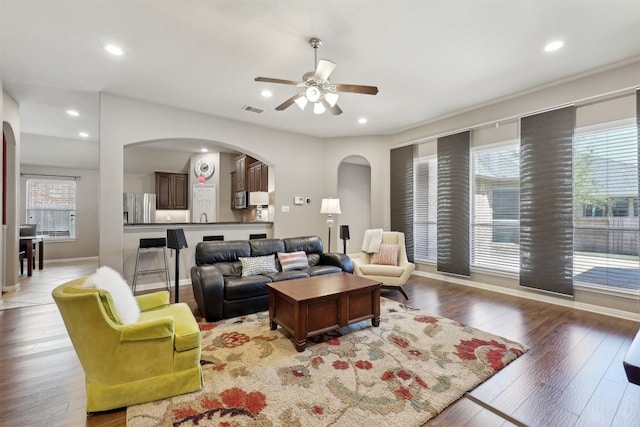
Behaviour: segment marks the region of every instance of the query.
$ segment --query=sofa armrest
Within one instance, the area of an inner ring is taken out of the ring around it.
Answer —
[[[174,325],[174,319],[169,316],[164,316],[135,323],[123,325],[121,328],[120,342],[126,342],[157,339],[173,337],[175,328]]]
[[[201,315],[205,317],[208,322],[216,321],[223,318],[224,282],[224,276],[215,265],[207,265],[197,266],[192,267],[190,272],[194,297]]]
[[[139,295],[135,297],[138,304],[142,312],[157,308],[162,307],[169,305],[170,301],[170,296],[168,291],[159,291],[154,293]]]
[[[336,253],[321,253],[320,256],[320,264],[326,265],[330,265],[335,266],[341,268],[344,272],[353,273],[353,265],[352,261],[350,257],[344,254]]]

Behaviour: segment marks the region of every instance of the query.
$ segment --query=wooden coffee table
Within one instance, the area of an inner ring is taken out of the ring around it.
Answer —
[[[347,273],[336,273],[308,278],[269,283],[269,313],[271,330],[275,330],[279,325],[293,335],[295,348],[299,352],[303,351],[308,337],[324,333],[350,324],[369,319],[375,327],[379,326],[380,316],[380,288],[382,283]]]

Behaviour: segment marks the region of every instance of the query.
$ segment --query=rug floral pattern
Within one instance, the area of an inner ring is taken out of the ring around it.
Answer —
[[[280,328],[271,332],[267,312],[211,323],[201,323],[204,386],[201,391],[127,408],[127,426],[137,426],[330,426],[391,425],[418,426],[435,416],[453,402],[527,351],[526,346],[383,298],[381,304],[381,321],[379,327],[372,327],[370,321],[362,322],[308,340],[306,350],[298,354],[289,335]]]

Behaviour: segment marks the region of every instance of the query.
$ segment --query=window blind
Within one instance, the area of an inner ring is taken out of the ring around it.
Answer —
[[[520,193],[519,186],[520,171],[519,144],[511,144],[506,146],[478,149],[472,152],[473,193],[472,208],[472,266],[508,272],[518,272],[520,259],[519,230]]]
[[[48,240],[75,238],[76,234],[75,218],[76,208],[76,182],[72,180],[52,179],[27,179],[26,184],[26,208],[27,224],[37,224],[37,234],[44,236]]]
[[[575,107],[571,106],[522,118],[521,124],[520,176],[520,285],[537,289],[573,296],[573,228],[572,165],[573,161],[572,144],[575,122]]]
[[[635,124],[620,127],[612,123],[606,128],[593,131],[577,129],[574,144],[574,278],[575,282],[629,289],[640,289],[640,265],[638,213],[637,208],[639,196],[638,191],[638,132]]]
[[[415,259],[420,260],[430,260],[435,261],[437,253],[437,158],[433,155],[432,157],[417,159],[414,164],[415,178],[414,193],[415,191],[414,208],[414,235]]]
[[[437,215],[437,233],[438,237],[437,252],[437,270],[455,274],[469,276],[470,270],[469,203],[470,135],[469,131],[459,133],[437,139],[438,198]]]
[[[408,259],[412,263],[414,258],[413,223],[413,201],[414,193],[413,146],[411,145],[406,146],[393,149],[390,152],[390,219],[391,230],[396,231],[403,232],[405,236],[405,245]]]

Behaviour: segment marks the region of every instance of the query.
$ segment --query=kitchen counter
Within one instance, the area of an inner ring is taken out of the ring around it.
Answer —
[[[223,235],[225,241],[232,240],[248,240],[250,234],[266,234],[268,238],[273,236],[273,222],[226,222],[204,223],[161,223],[123,224],[123,256],[124,278],[132,284],[140,238],[166,238],[166,229],[183,228],[188,247],[180,251],[180,285],[190,284],[190,269],[195,263],[195,248],[198,242],[203,241],[203,237],[209,235]],[[165,287],[164,282],[164,273],[140,275],[137,286],[139,290]],[[152,269],[161,268],[162,262],[162,251],[145,251],[140,257],[141,269]],[[175,265],[174,250],[166,249],[171,279],[171,284],[175,283],[174,273]]]

